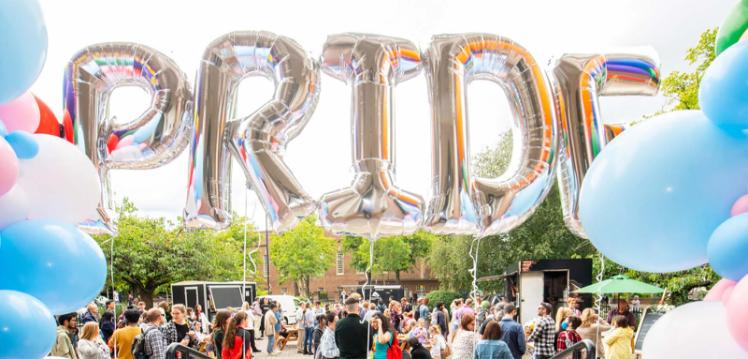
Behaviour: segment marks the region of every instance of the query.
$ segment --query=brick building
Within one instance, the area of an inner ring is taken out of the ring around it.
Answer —
[[[341,292],[351,293],[362,286],[366,281],[366,275],[353,268],[351,255],[342,250],[342,239],[338,239],[338,251],[336,257],[336,263],[321,277],[310,279],[310,292],[314,298],[328,297],[332,300],[338,298]],[[408,271],[400,273],[401,284],[407,296],[412,297],[414,293],[423,294],[438,289],[439,281],[431,277],[431,273],[425,261],[421,261]],[[271,257],[269,261],[269,281],[270,285],[269,292],[273,294],[287,294],[296,295],[293,282],[279,283],[278,276]],[[395,273],[374,274],[373,284],[384,285],[396,284]],[[268,266],[263,266],[263,274],[267,279],[267,272]],[[267,249],[263,244],[262,249],[264,255],[267,255]],[[257,289],[268,289],[266,285]]]

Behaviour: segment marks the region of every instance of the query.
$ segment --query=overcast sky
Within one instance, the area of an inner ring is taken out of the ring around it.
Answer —
[[[484,32],[507,36],[527,48],[541,64],[564,52],[588,52],[628,46],[652,46],[659,55],[664,75],[674,70],[688,70],[683,58],[686,49],[694,45],[703,29],[718,26],[733,4],[733,0],[697,1],[693,0],[541,1],[506,1],[502,0],[454,1],[373,0],[369,1],[237,1],[223,0],[197,1],[160,0],[41,0],[49,33],[49,51],[45,68],[32,90],[52,107],[59,116],[62,111],[62,86],[63,70],[71,56],[85,46],[101,42],[127,41],[145,44],[171,56],[188,75],[192,83],[203,50],[211,40],[227,32],[241,30],[265,30],[288,36],[298,41],[312,57],[318,58],[327,35],[342,32],[363,32],[405,37],[425,49],[432,35],[441,33]],[[310,193],[317,198],[326,192],[347,186],[352,178],[350,140],[350,93],[342,82],[322,76],[320,103],[306,129],[287,147],[286,161]],[[395,110],[397,158],[396,180],[401,187],[430,197],[430,118],[425,77],[421,76],[397,86],[395,94]],[[173,217],[181,215],[185,200],[187,177],[187,156],[183,154],[171,163],[156,170],[113,171],[112,184],[118,198],[128,196],[147,215]],[[473,154],[493,144],[501,133],[509,128],[508,109],[496,85],[476,82],[468,89],[471,149]],[[606,122],[630,121],[660,109],[665,101],[661,98],[627,97],[603,100],[602,109]],[[246,80],[240,90],[240,114],[248,114],[271,97],[273,84],[263,79]],[[112,101],[112,114],[122,119],[137,116],[147,103],[145,96],[131,90],[122,90]],[[239,213],[244,213],[244,181],[235,165],[233,180],[233,207]],[[264,214],[250,190],[248,211],[262,229]]]

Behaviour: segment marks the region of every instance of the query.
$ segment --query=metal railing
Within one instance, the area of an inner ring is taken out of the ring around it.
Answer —
[[[171,343],[167,348],[165,358],[168,359],[211,359],[209,356],[194,349],[185,346],[178,343]]]
[[[552,359],[595,359],[596,355],[595,345],[590,339],[585,339],[577,343],[552,357]]]

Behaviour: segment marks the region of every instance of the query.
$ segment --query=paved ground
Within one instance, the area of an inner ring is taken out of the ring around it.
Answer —
[[[286,346],[284,351],[280,355],[269,356],[266,351],[267,345],[267,341],[265,337],[260,340],[256,341],[257,348],[261,350],[261,353],[255,353],[254,358],[295,358],[299,359],[304,358],[309,359],[313,359],[313,355],[304,355],[300,353],[297,353],[296,341],[290,342]]]

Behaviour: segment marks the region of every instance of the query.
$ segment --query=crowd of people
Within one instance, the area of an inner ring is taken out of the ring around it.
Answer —
[[[169,344],[178,343],[219,359],[248,359],[260,351],[256,342],[260,337],[268,338],[264,352],[271,357],[284,350],[290,339],[296,338],[297,352],[319,359],[349,358],[464,359],[519,359],[531,351],[534,359],[549,358],[587,338],[596,344],[598,357],[608,359],[631,359],[633,351],[633,328],[636,323],[625,301],[619,301],[618,307],[610,313],[607,321],[602,321],[591,307],[580,311],[576,298],[571,298],[552,315],[553,307],[548,303],[541,303],[537,308],[537,318],[524,326],[516,321],[517,309],[513,303],[500,302],[493,305],[478,298],[456,299],[447,307],[443,302],[429,307],[428,299],[422,298],[411,304],[407,297],[397,301],[366,300],[354,293],[342,302],[322,306],[320,302],[301,304],[296,313],[296,324],[291,326],[284,320],[280,303],[264,298],[236,309],[218,310],[212,323],[199,305],[193,308],[161,302],[147,311],[142,301],[136,307],[131,307],[115,319],[114,302],[107,302],[104,314],[99,315],[97,306],[93,302],[82,316],[72,313],[58,316],[57,340],[50,355],[73,359],[164,359]]]

